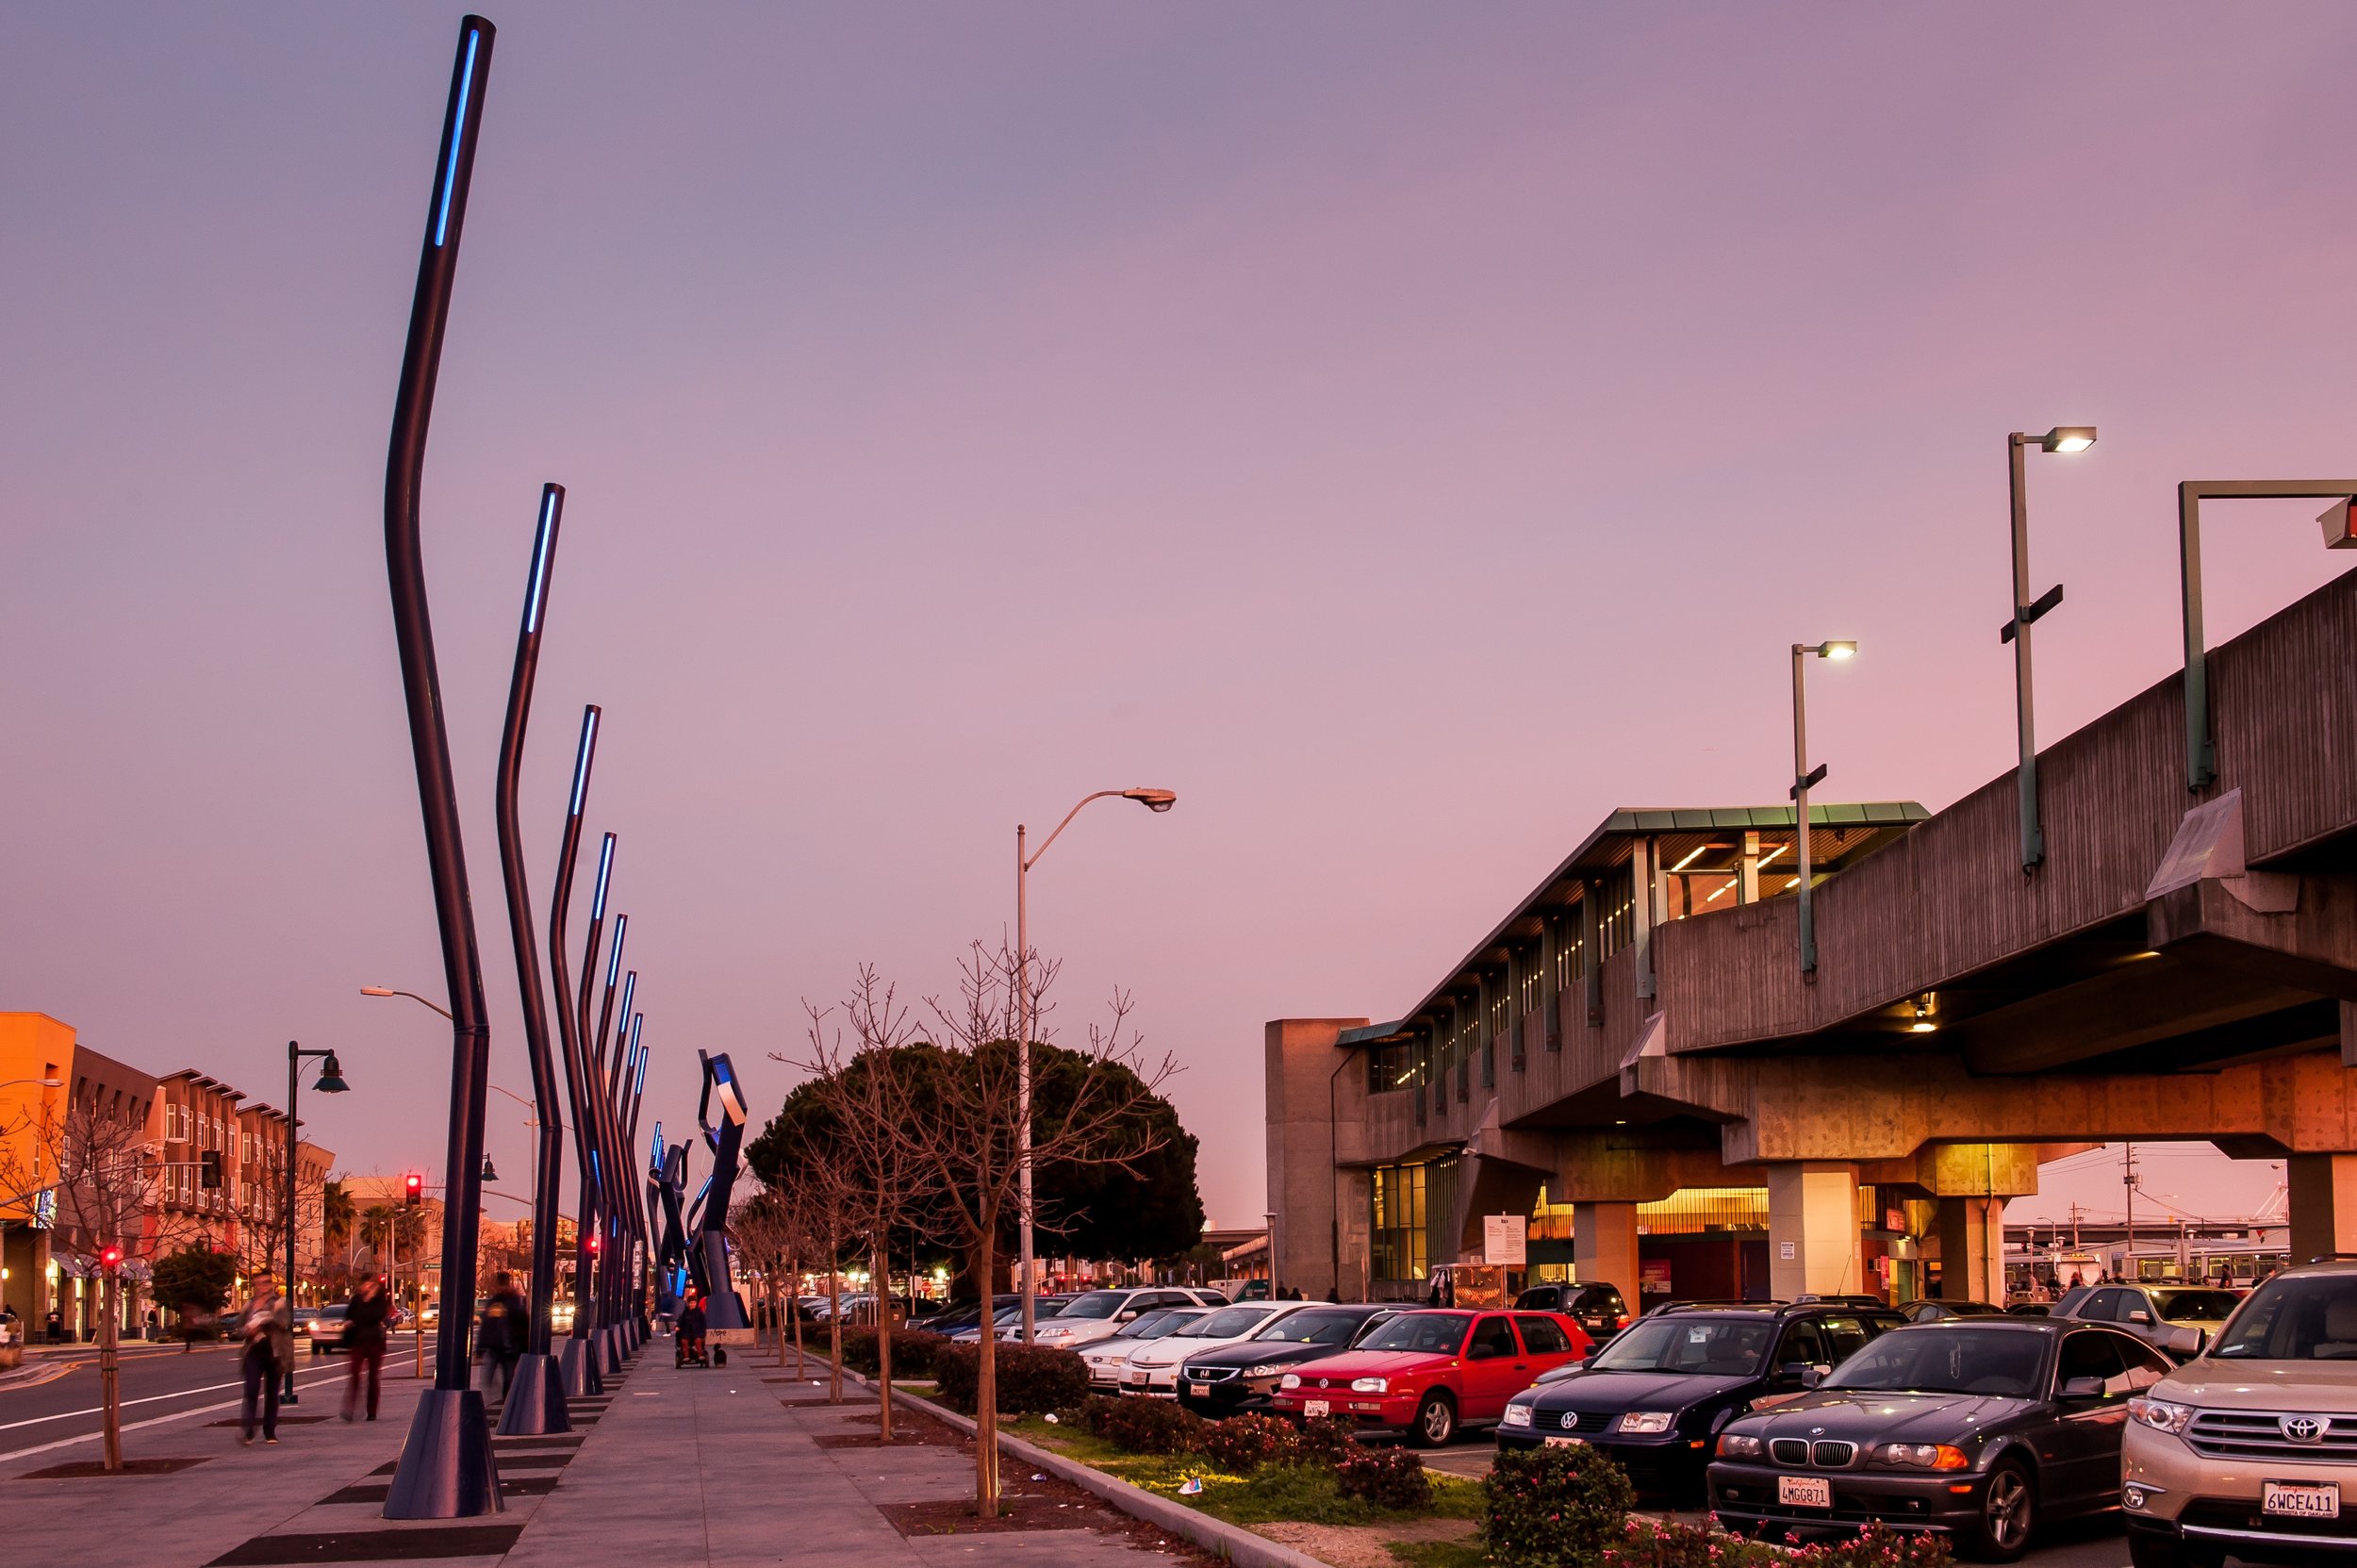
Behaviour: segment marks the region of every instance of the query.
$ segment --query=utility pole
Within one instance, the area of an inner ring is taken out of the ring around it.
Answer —
[[[2125,1257],[2128,1270],[2132,1278],[2135,1277],[2134,1248],[2135,1243],[2135,1227],[2134,1204],[2135,1177],[2134,1150],[2133,1141],[2125,1143],[2125,1156],[2123,1165],[2123,1181],[2126,1197],[2126,1246]]]

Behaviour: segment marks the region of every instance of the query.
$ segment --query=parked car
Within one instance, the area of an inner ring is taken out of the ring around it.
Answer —
[[[2248,1560],[2280,1560],[2328,1547],[2344,1561],[2357,1543],[2357,1263],[2343,1261],[2294,1267],[2258,1285],[2199,1353],[2132,1400],[2123,1446],[2122,1502],[2134,1568],[2214,1568],[2227,1553]]]
[[[1191,1305],[1157,1310],[1122,1326],[1114,1334],[1083,1346],[1078,1351],[1088,1369],[1091,1389],[1118,1394],[1131,1354],[1144,1344],[1166,1336],[1207,1315],[1213,1308]]]
[[[1080,1296],[1078,1292],[1037,1296],[1034,1301],[1033,1319],[1035,1336],[1042,1326],[1060,1316]],[[1017,1343],[1023,1338],[1019,1300],[1014,1315],[1000,1319],[997,1337],[1001,1342]]]
[[[1537,1285],[1524,1290],[1513,1303],[1517,1311],[1558,1312],[1576,1320],[1598,1345],[1618,1332],[1630,1316],[1620,1289],[1608,1283],[1600,1282],[1583,1285],[1567,1283]]]
[[[1925,1298],[1901,1304],[1896,1310],[1909,1323],[1930,1322],[1980,1316],[2003,1315],[2006,1310],[1986,1302]]]
[[[1854,1530],[1871,1522],[1951,1534],[1973,1556],[2003,1562],[2021,1556],[2040,1520],[2103,1511],[2118,1504],[2120,1440],[2132,1400],[2167,1377],[2171,1363],[2151,1346],[2115,1328],[2000,1315],[1908,1326],[1878,1338],[1800,1399],[1732,1422],[1720,1436],[1708,1473],[1711,1508],[1728,1527],[1776,1534]]]
[[[1128,1288],[1085,1292],[1068,1302],[1050,1323],[1039,1324],[1036,1332],[1037,1343],[1053,1347],[1073,1349],[1112,1336],[1120,1328],[1148,1312],[1179,1306],[1197,1305],[1191,1292],[1176,1287]]]
[[[1547,1380],[1512,1400],[1496,1432],[1500,1446],[1531,1447],[1574,1442],[1599,1445],[1623,1465],[1641,1491],[1687,1501],[1702,1494],[1711,1444],[1728,1422],[1759,1405],[1798,1395],[1848,1357],[1904,1321],[1893,1312],[1821,1304],[1766,1304],[1727,1307],[1676,1307],[1649,1314],[1630,1326],[1576,1371]]]
[[[1251,1301],[1209,1311],[1203,1317],[1181,1327],[1166,1336],[1136,1347],[1124,1365],[1122,1394],[1175,1399],[1179,1368],[1184,1361],[1202,1352],[1244,1340],[1290,1313],[1306,1310],[1310,1303]]]
[[[1592,1344],[1580,1324],[1559,1313],[1423,1309],[1395,1315],[1347,1351],[1300,1364],[1281,1377],[1273,1403],[1279,1413],[1311,1419],[1332,1414],[1349,1416],[1361,1426],[1400,1430],[1412,1444],[1434,1447],[1446,1443],[1463,1427],[1493,1423],[1542,1370],[1588,1355]]]
[[[301,1329],[307,1338],[311,1355],[317,1357],[343,1349],[348,1327],[348,1310],[345,1304],[335,1304],[317,1310]]]
[[[1290,1312],[1241,1343],[1187,1356],[1176,1387],[1180,1402],[1205,1416],[1225,1416],[1247,1408],[1265,1408],[1284,1373],[1299,1363],[1321,1359],[1352,1346],[1403,1310],[1395,1305],[1350,1304]]]
[[[2110,1324],[2165,1350],[2174,1344],[2187,1346],[2180,1359],[2197,1352],[2240,1304],[2241,1295],[2232,1289],[2204,1285],[2115,1284],[2087,1287],[2069,1293],[2052,1307],[2052,1317]],[[2171,1329],[2189,1329],[2195,1337],[2172,1336]]]

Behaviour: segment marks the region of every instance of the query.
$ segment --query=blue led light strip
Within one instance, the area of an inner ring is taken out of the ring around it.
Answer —
[[[537,632],[542,606],[546,569],[558,501],[557,492],[552,487],[546,494],[535,548],[523,630],[528,634]]]
[[[638,1047],[635,1093],[643,1095],[649,1052],[646,1047]],[[660,1138],[658,1130],[657,1147],[660,1147]]]
[[[593,707],[585,711],[569,816],[578,817],[583,811],[586,784],[600,711]]]
[[[611,988],[617,982],[627,927],[627,914],[618,914],[617,917],[615,944],[610,959],[606,985]],[[626,1014],[629,1003],[625,1000],[624,1009]]]
[[[468,36],[467,52],[446,163],[445,175],[437,223],[435,243],[438,249],[445,243],[448,223],[471,86],[471,80],[480,36],[479,32],[470,30]]]
[[[592,920],[603,919],[617,834],[607,832],[602,840],[600,865],[592,911]]]

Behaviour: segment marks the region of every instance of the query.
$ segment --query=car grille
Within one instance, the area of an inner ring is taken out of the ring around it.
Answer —
[[[2270,1459],[2347,1463],[2357,1460],[2357,1418],[2301,1412],[2205,1411],[2194,1416],[2185,1440],[2198,1452],[2209,1457]],[[2287,1434],[2284,1424],[2312,1420],[2322,1425],[2316,1441],[2299,1442]]]
[[[1564,1411],[1557,1419],[1558,1428],[1567,1431],[1598,1432],[1607,1430],[1615,1420],[1611,1412]]]
[[[1231,1367],[1191,1367],[1186,1368],[1185,1375],[1191,1380],[1201,1382],[1215,1382],[1228,1380],[1237,1376],[1238,1369]]]
[[[1799,1438],[1779,1438],[1771,1441],[1770,1453],[1776,1463],[1788,1466],[1813,1466],[1821,1468],[1846,1468],[1854,1462],[1857,1451],[1855,1444],[1836,1440],[1821,1440],[1814,1443]]]

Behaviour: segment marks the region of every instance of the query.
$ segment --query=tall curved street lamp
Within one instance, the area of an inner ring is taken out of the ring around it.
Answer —
[[[1032,1075],[1030,1056],[1034,996],[1028,929],[1027,886],[1029,872],[1082,808],[1096,800],[1116,797],[1134,800],[1158,815],[1176,805],[1176,792],[1160,788],[1135,787],[1120,790],[1101,790],[1082,797],[1034,851],[1027,851],[1027,827],[1019,822],[1016,833],[1016,953],[1018,964],[1018,1069],[1019,1265],[1018,1286],[1022,1342],[1034,1343],[1036,1311],[1030,1283],[1035,1251],[1031,1120]]]
[[[2098,437],[2095,426],[2056,427],[2036,438],[2019,431],[2008,436],[2012,553],[2012,618],[2001,629],[2001,641],[2014,644],[2016,665],[2019,755],[2018,776],[2022,868],[2028,873],[2044,861],[2044,850],[2038,802],[2032,689],[2031,625],[2063,602],[2063,586],[2058,584],[2033,602],[2029,595],[2025,454],[2030,446],[2048,454],[2077,454],[2090,449]]]

